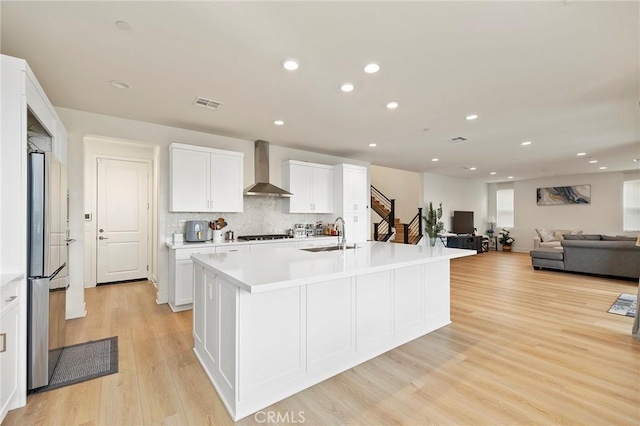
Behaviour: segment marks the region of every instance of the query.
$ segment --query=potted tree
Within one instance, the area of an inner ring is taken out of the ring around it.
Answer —
[[[498,237],[499,242],[502,246],[503,251],[511,251],[512,247],[512,245],[515,241],[513,237],[510,236],[510,231],[503,227],[499,233],[499,239]]]
[[[432,202],[429,202],[429,207],[427,211],[427,215],[423,217],[425,224],[425,231],[429,237],[431,246],[435,246],[436,242],[437,235],[444,230],[444,224],[440,220],[442,216],[442,203],[440,203],[438,208],[436,211],[433,207]]]

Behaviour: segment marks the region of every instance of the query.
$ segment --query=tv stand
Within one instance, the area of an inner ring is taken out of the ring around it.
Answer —
[[[482,236],[462,235],[456,236],[447,236],[447,247],[452,248],[466,249],[475,250],[479,253],[482,253]]]

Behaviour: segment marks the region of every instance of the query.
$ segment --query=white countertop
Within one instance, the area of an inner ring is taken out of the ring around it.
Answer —
[[[328,239],[332,239],[337,242],[337,236],[321,236],[298,238],[289,238],[269,240],[254,240],[250,241],[242,240],[232,240],[216,241],[208,240],[204,242],[192,242],[174,243],[170,241],[165,242],[165,246],[171,249],[182,249],[204,247],[210,247],[234,245],[259,244],[276,243],[319,240]]]
[[[294,248],[275,248],[269,251],[224,253],[191,255],[194,262],[215,270],[231,282],[243,289],[252,293],[267,291],[352,276],[461,257],[475,255],[476,251],[439,247],[421,246],[376,242],[359,243],[357,249],[342,250],[327,252],[311,252]]]

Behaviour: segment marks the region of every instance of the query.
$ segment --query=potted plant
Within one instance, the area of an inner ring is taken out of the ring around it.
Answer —
[[[514,238],[510,236],[510,231],[503,227],[499,233],[499,243],[502,245],[503,251],[511,251],[511,247],[514,242]]]
[[[425,231],[429,237],[431,246],[435,246],[436,242],[437,235],[444,230],[444,223],[440,220],[442,216],[442,203],[440,203],[438,209],[434,210],[432,203],[433,202],[429,202],[429,207],[427,211],[427,215],[422,217],[425,222]]]

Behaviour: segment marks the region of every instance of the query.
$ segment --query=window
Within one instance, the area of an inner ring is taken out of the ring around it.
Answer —
[[[497,227],[502,228],[510,228],[514,227],[514,189],[503,189],[501,190],[497,190],[496,196],[497,208]]]
[[[640,180],[630,180],[624,182],[623,191],[623,231],[640,231]]]

